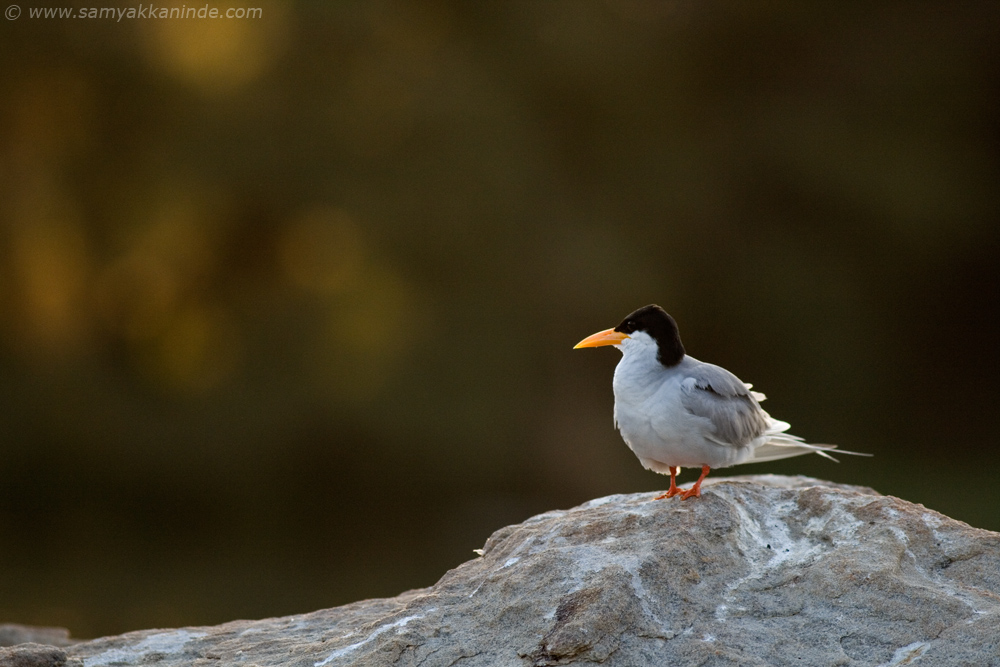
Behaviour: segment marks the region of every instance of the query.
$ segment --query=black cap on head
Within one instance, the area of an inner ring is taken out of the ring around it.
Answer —
[[[657,358],[663,366],[670,367],[677,365],[685,355],[685,350],[681,341],[676,323],[672,317],[657,305],[653,304],[641,308],[628,315],[614,330],[628,335],[639,330],[646,333],[656,341],[658,348]]]

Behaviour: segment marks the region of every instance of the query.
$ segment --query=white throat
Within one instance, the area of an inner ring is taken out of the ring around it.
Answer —
[[[651,336],[644,332],[640,331],[636,331],[615,346],[622,352],[623,356],[622,363],[633,360],[644,359],[648,363],[655,363],[659,365],[657,358],[658,348],[656,341]]]
[[[616,346],[624,356],[615,369],[613,385],[617,397],[641,398],[648,389],[654,389],[659,386],[666,368],[657,360],[658,348],[656,340],[644,332],[639,331],[632,334]]]

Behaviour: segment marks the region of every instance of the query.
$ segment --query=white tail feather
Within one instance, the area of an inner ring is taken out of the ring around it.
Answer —
[[[838,450],[836,445],[818,444],[805,443],[796,436],[785,434],[774,436],[754,451],[754,456],[747,462],[762,462],[776,460],[814,453],[836,462],[838,460],[829,454],[830,450],[835,450],[839,454],[843,454],[863,456],[871,456],[871,454],[842,450]]]

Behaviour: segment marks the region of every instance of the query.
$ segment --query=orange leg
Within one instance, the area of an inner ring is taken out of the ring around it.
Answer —
[[[675,480],[676,476],[679,472],[679,467],[673,466],[669,466],[670,476],[670,486],[667,492],[656,497],[654,500],[657,500],[672,497],[681,493],[681,490],[676,485]]]
[[[700,497],[700,488],[703,481],[710,472],[710,466],[706,465],[703,465],[701,474],[699,478],[692,488],[680,494],[683,501],[693,496]]]

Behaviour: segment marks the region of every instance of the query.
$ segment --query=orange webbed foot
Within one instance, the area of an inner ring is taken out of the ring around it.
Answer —
[[[699,478],[692,488],[681,493],[681,500],[686,500],[692,497],[700,497],[700,488],[703,481],[710,471],[710,466],[706,465],[703,465],[701,474]]]
[[[676,476],[679,472],[679,467],[673,466],[669,466],[670,474],[670,487],[666,492],[654,498],[654,500],[658,500],[670,498],[683,492],[676,486]]]
[[[681,500],[686,500],[692,497],[700,497],[700,486],[696,485],[688,490],[680,493]]]

